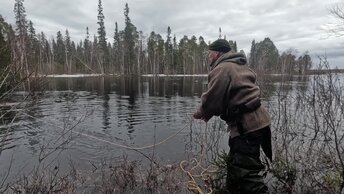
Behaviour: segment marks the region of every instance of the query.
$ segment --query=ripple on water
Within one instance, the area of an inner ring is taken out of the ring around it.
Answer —
[[[136,91],[140,84],[134,87],[123,84],[117,80],[111,80],[111,82],[98,82],[98,77],[90,81],[86,79],[78,82],[77,89],[73,88],[73,84],[68,85],[65,79],[53,79],[51,90],[47,90],[35,101],[19,107],[8,117],[9,122],[17,112],[22,112],[18,119],[10,125],[6,122],[0,126],[0,138],[4,136],[5,131],[10,128],[5,146],[11,150],[11,146],[17,146],[14,156],[19,162],[34,161],[41,146],[49,144],[51,148],[58,145],[72,136],[71,142],[63,148],[63,154],[74,159],[81,165],[89,163],[87,161],[98,162],[105,158],[111,158],[122,157],[124,153],[139,158],[143,157],[136,152],[117,147],[110,144],[70,132],[71,130],[91,135],[97,138],[124,145],[129,145],[139,147],[153,144],[169,136],[186,123],[185,114],[193,111],[197,104],[194,97],[184,97],[176,96],[183,84],[179,83],[175,86],[172,93],[165,92],[156,87],[152,87],[150,79],[145,81],[140,91]],[[157,150],[166,157],[174,158],[183,151],[185,145],[181,143],[186,134],[182,133]],[[151,150],[147,149],[142,152],[150,154]],[[79,124],[78,121],[82,116],[86,116]],[[164,154],[164,150],[174,150]],[[17,95],[24,95],[20,91]]]

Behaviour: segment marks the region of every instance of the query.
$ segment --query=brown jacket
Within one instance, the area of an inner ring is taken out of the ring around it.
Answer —
[[[256,75],[246,64],[247,61],[245,56],[240,53],[233,53],[229,52],[224,54],[214,63],[208,76],[208,90],[202,94],[201,101],[202,99],[201,105],[198,111],[202,113],[206,118],[210,118],[213,116],[220,116],[225,112],[227,107],[230,109],[238,105],[242,105],[260,96],[260,90],[256,82]],[[261,106],[253,112],[246,113],[242,116],[241,121],[243,128],[243,132],[244,134],[258,130],[270,125],[271,121],[269,114],[263,106]],[[240,135],[236,125],[228,123],[232,138]]]

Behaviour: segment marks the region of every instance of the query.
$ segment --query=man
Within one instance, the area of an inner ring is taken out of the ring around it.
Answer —
[[[196,119],[201,119],[206,122],[214,116],[219,116],[229,124],[230,134],[230,138],[229,142],[230,150],[230,158],[228,162],[227,188],[233,193],[268,193],[268,189],[264,183],[264,176],[259,173],[265,168],[260,159],[260,146],[268,158],[272,160],[271,141],[271,134],[270,127],[271,121],[268,111],[260,104],[260,90],[256,83],[256,75],[246,64],[247,60],[243,54],[230,52],[231,48],[227,40],[219,39],[209,45],[208,61],[211,69],[208,75],[208,90],[202,94],[200,108],[192,115]]]

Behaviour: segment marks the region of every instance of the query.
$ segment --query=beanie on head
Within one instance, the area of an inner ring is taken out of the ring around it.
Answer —
[[[215,41],[208,46],[209,50],[222,52],[226,52],[225,53],[230,51],[231,49],[231,48],[228,41],[224,39],[219,39]]]

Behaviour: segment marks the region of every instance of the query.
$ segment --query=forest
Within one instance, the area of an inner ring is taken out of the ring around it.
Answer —
[[[198,105],[199,97],[206,87],[206,77],[184,76],[194,74],[206,74],[209,70],[207,59],[208,46],[212,40],[206,40],[202,36],[186,35],[178,38],[169,25],[164,33],[139,31],[131,19],[128,2],[123,6],[124,28],[120,30],[116,19],[112,18],[115,29],[112,33],[106,30],[104,12],[102,0],[98,0],[97,32],[93,33],[85,25],[85,36],[80,40],[71,37],[67,26],[52,36],[43,32],[38,32],[25,9],[24,0],[14,0],[14,13],[15,23],[11,24],[0,14],[0,193],[190,193],[196,191],[200,193],[223,193],[226,184],[228,153],[227,124],[215,117],[208,123],[192,119],[191,114]],[[252,41],[250,50],[245,53],[236,40],[224,35],[218,27],[218,38],[228,39],[233,52],[241,52],[247,56],[249,66],[258,73],[263,102],[272,117],[273,162],[264,161],[267,184],[271,193],[327,193],[344,194],[344,135],[343,70],[333,70],[325,57],[319,57],[319,64],[315,64],[309,52],[299,53],[296,49],[279,50],[269,37]],[[344,7],[334,7],[330,12],[344,25]],[[75,77],[69,76],[57,78],[44,77],[53,74],[98,74],[93,77]],[[333,30],[340,37],[344,37],[342,26]],[[161,74],[182,76],[158,76]],[[139,76],[149,74],[157,76]]]
[[[75,43],[67,28],[57,32],[55,37],[51,39],[43,32],[37,33],[32,21],[28,19],[23,0],[15,0],[14,8],[15,24],[8,24],[0,14],[0,68],[8,70],[23,77],[30,75],[90,73],[123,75],[160,74],[204,74],[208,72],[207,57],[208,46],[210,42],[201,37],[183,35],[179,40],[174,34],[170,26],[166,28],[166,38],[153,31],[149,33],[140,31],[135,26],[129,16],[130,10],[127,2],[124,8],[124,16],[125,20],[124,29],[119,29],[117,22],[114,22],[115,32],[107,32],[104,24],[105,18],[103,11],[102,1],[99,0],[97,21],[98,27],[96,34],[92,34],[85,25],[85,38]],[[252,41],[251,49],[247,56],[251,67],[262,73],[305,74],[312,66],[312,61],[308,52],[298,55],[296,50],[291,49],[282,52],[278,50],[271,39],[267,37],[261,42]],[[242,50],[238,51],[237,41],[229,40],[232,47],[232,52],[245,52]],[[221,35],[221,28],[219,28],[219,38],[227,38]],[[107,33],[111,33],[113,39],[108,39]]]

